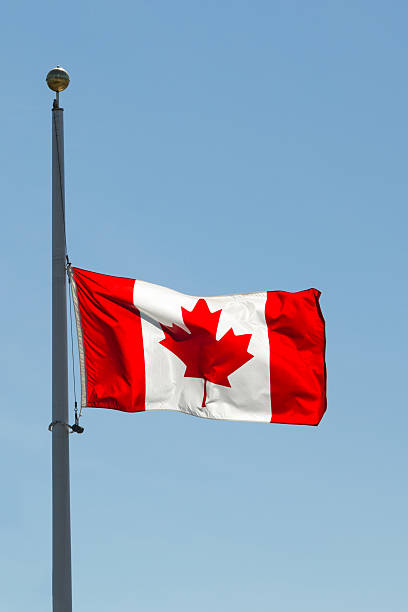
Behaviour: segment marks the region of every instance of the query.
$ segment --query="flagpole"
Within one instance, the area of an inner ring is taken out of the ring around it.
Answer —
[[[66,71],[58,66],[47,74],[47,84],[56,94],[52,110],[52,422],[50,428],[52,432],[52,586],[53,612],[72,612],[71,549],[70,516],[69,442],[68,413],[68,368],[67,343],[66,263],[65,200],[63,110],[59,105],[59,93],[68,86],[69,77]]]

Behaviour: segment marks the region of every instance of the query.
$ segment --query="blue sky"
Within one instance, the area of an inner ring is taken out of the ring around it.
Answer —
[[[59,63],[71,72],[71,85],[61,99],[65,110],[68,245],[73,264],[100,272],[135,277],[199,296],[270,289],[298,290],[314,286],[322,291],[321,305],[327,322],[328,410],[319,428],[212,422],[172,413],[130,415],[89,408],[84,418],[85,435],[71,437],[73,582],[75,612],[135,611],[294,612],[403,612],[408,608],[406,451],[407,411],[407,200],[408,8],[405,2],[352,1],[144,1],[107,3],[72,0],[68,3],[6,1],[2,8],[1,180],[3,220],[1,227],[2,322],[0,455],[2,475],[0,572],[3,578],[0,600],[6,612],[51,610],[51,566],[50,355],[50,139],[52,95],[44,81],[48,69]]]

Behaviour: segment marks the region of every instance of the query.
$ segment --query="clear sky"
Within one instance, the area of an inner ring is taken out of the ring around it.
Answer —
[[[0,229],[2,293],[0,459],[3,473],[0,512],[0,608],[8,612],[51,610],[51,437],[47,429],[50,419],[50,136],[52,95],[44,83],[47,70],[60,63],[71,73],[71,86],[61,98],[65,109],[67,218],[70,256],[75,265],[105,273],[139,278],[200,296],[270,289],[299,290],[313,286],[322,290],[321,304],[327,323],[328,410],[319,428],[206,421],[175,413],[131,415],[89,408],[84,417],[85,435],[71,437],[73,590],[75,612],[251,612],[404,612],[408,609],[407,564],[407,315],[408,7],[406,2],[355,1],[120,1],[20,2],[5,0],[2,6],[1,63],[1,166],[2,220]]]

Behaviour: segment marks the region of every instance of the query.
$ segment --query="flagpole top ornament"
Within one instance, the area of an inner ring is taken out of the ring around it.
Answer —
[[[48,72],[46,79],[47,84],[49,88],[53,91],[58,93],[65,90],[69,86],[70,78],[68,72],[63,68],[61,66],[57,66]]]

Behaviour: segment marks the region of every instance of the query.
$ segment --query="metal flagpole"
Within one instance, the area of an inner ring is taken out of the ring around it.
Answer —
[[[71,555],[70,510],[69,453],[68,400],[67,314],[66,291],[66,246],[65,213],[64,156],[63,110],[59,106],[59,92],[68,87],[69,79],[68,73],[58,66],[47,74],[47,84],[56,94],[52,110],[52,422],[50,426],[52,433],[52,580],[53,612],[72,612]]]

